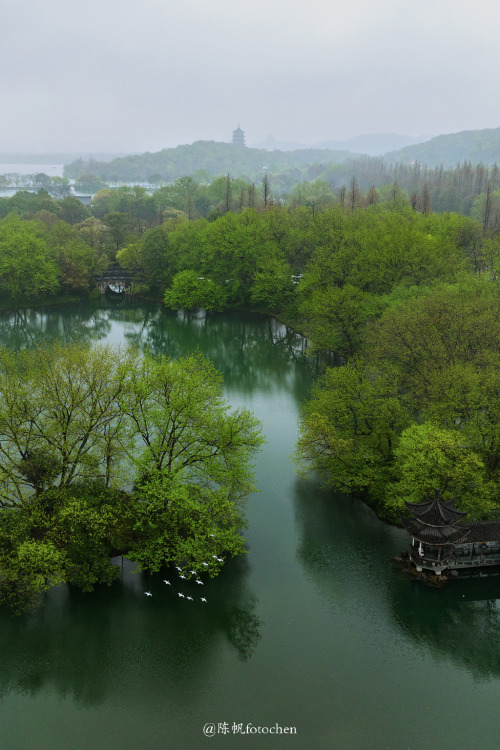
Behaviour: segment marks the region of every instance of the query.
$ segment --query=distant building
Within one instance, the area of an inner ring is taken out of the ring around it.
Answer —
[[[240,146],[245,146],[245,135],[243,130],[238,126],[236,130],[233,131],[232,139],[232,143],[235,145]]]

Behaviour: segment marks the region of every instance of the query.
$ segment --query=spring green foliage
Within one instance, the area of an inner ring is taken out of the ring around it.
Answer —
[[[198,308],[204,308],[209,311],[214,310],[223,310],[226,304],[227,296],[226,288],[216,283],[211,279],[198,276],[197,271],[185,270],[177,273],[172,282],[172,286],[165,292],[164,299],[166,306],[173,309],[184,308],[191,310]]]
[[[363,347],[356,360],[327,373],[303,411],[298,452],[300,459],[322,472],[327,480],[348,491],[366,493],[376,502],[380,513],[395,518],[403,508],[404,499],[418,501],[438,487],[444,497],[450,499],[456,495],[458,506],[477,519],[487,517],[499,503],[500,487],[499,379],[500,349],[500,301],[495,283],[485,276],[461,275],[454,284],[446,283],[396,293],[379,319],[367,326]]]
[[[5,600],[17,605],[31,601],[52,583],[66,581],[89,591],[98,582],[111,583],[119,571],[109,563],[112,554],[125,554],[149,571],[157,571],[161,566],[174,560],[199,566],[214,546],[212,534],[216,536],[218,553],[238,554],[243,550],[244,500],[253,489],[251,459],[262,443],[259,424],[247,409],[231,410],[223,398],[221,376],[200,353],[175,361],[138,354],[135,350],[73,344],[57,345],[14,353],[4,348],[0,350],[0,591]],[[210,556],[208,571],[214,576],[221,566]]]
[[[398,478],[389,486],[387,505],[394,513],[404,511],[404,500],[417,503],[421,502],[424,495],[432,495],[436,487],[440,487],[441,495],[446,501],[456,497],[460,499],[460,508],[474,517],[485,515],[494,510],[497,504],[498,486],[489,479],[484,463],[478,454],[472,450],[465,436],[459,431],[439,427],[431,422],[426,422],[421,424],[413,424],[402,432],[394,453],[394,461],[393,476]]]
[[[41,293],[50,293],[56,290],[58,283],[58,269],[40,229],[34,222],[23,221],[14,215],[0,222],[0,293],[6,297],[29,296],[35,296]]]
[[[376,190],[354,179],[334,197],[316,170],[317,182],[298,185],[287,206],[273,200],[273,179],[264,203],[261,188],[225,175],[208,184],[207,175],[180,178],[150,195],[142,188],[105,189],[96,194],[88,218],[68,199],[57,203],[46,193],[20,195],[8,201],[10,215],[0,221],[0,284],[5,297],[41,292],[89,290],[92,276],[116,259],[128,271],[137,273],[144,287],[162,295],[167,307],[216,311],[241,306],[267,310],[296,325],[311,340],[313,353],[334,351],[347,361],[346,366],[325,376],[304,409],[298,450],[303,460],[345,490],[369,494],[381,512],[394,516],[397,510],[395,483],[403,480],[409,464],[398,464],[397,450],[404,431],[414,425],[430,425],[459,434],[467,450],[483,464],[486,479],[475,482],[484,500],[472,508],[476,517],[487,514],[499,480],[500,459],[499,306],[497,288],[500,258],[497,228],[499,171],[465,165],[450,173],[402,168],[403,187],[388,179]],[[33,429],[17,435],[23,455],[18,467],[0,476],[9,497],[20,497],[28,484],[36,491],[63,481],[56,458],[60,439],[46,445]],[[89,440],[74,477],[88,481],[104,476],[109,485],[129,448],[127,435],[114,416],[110,423],[119,433]],[[442,193],[436,192],[438,183],[465,202],[476,218],[431,211]],[[29,400],[18,381],[19,394],[12,396],[11,432],[19,431],[19,408]],[[97,460],[106,438],[108,446],[106,472]],[[460,485],[464,503],[472,503],[473,492]],[[0,203],[0,214],[7,212],[7,204]],[[15,259],[23,258],[22,272]],[[49,427],[55,432],[55,417]]]

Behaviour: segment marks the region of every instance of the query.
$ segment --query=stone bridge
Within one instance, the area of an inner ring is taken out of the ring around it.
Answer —
[[[101,294],[105,294],[108,288],[113,287],[112,291],[119,293],[129,293],[132,289],[134,282],[137,282],[137,278],[135,274],[127,272],[118,268],[112,268],[101,274],[94,277],[95,282],[101,293]]]

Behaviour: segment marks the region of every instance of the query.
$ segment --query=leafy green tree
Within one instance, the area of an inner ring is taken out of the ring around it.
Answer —
[[[403,431],[394,452],[393,476],[397,478],[390,486],[385,505],[394,515],[404,512],[404,500],[415,503],[422,502],[424,495],[433,496],[438,489],[442,500],[451,500],[455,498],[460,509],[468,512],[470,518],[487,517],[497,508],[498,485],[488,479],[483,461],[469,446],[464,435],[458,430],[445,429],[429,422],[414,424]]]
[[[51,294],[57,290],[58,282],[58,268],[36,223],[22,220],[13,214],[0,222],[0,292],[4,295],[11,298],[22,296],[30,297],[45,293]]]
[[[271,253],[262,255],[257,264],[257,268],[251,290],[251,298],[252,302],[264,305],[267,310],[276,312],[285,309],[294,297],[294,289],[292,277],[292,271],[286,260],[277,252],[272,252],[275,248],[271,247]]]
[[[16,353],[0,349],[0,597],[16,606],[29,603],[52,583],[66,581],[90,591],[97,582],[112,583],[119,571],[110,562],[111,555],[126,554],[151,572],[162,565],[174,561],[200,566],[206,560],[211,576],[219,572],[221,556],[243,552],[244,500],[253,489],[252,458],[262,443],[259,423],[247,409],[232,410],[222,396],[222,377],[200,353],[176,361],[95,345],[87,347],[75,343],[62,348],[61,344]]]
[[[132,550],[133,558],[152,571],[169,560],[188,559],[199,566],[212,546],[210,534],[214,533],[220,544],[224,543],[227,551],[240,552],[242,541],[239,535],[242,523],[241,502],[253,488],[250,458],[262,443],[258,423],[247,409],[231,411],[222,396],[222,379],[211,363],[198,353],[175,361],[144,356],[137,367],[130,369],[126,388],[119,405],[131,424],[131,438],[139,435],[143,450],[135,448],[129,457],[137,472],[137,489],[134,509],[139,519],[138,531],[141,541]],[[141,529],[146,534],[147,544],[142,544]],[[209,564],[214,571],[215,564],[212,557]]]
[[[178,272],[174,277],[171,287],[165,291],[164,300],[167,307],[174,309],[184,308],[190,310],[201,308],[208,310],[223,310],[227,302],[227,291],[220,285],[208,278],[200,277],[196,271],[188,270]]]
[[[302,409],[297,454],[299,462],[309,470],[313,469],[319,471],[327,483],[332,483],[342,491],[369,493],[374,500],[379,501],[384,497],[386,485],[390,478],[389,467],[392,460],[395,442],[402,431],[410,422],[410,417],[399,397],[397,380],[392,373],[381,374],[378,369],[365,366],[359,361],[354,360],[344,366],[326,369],[325,376],[314,386],[311,398]]]
[[[74,484],[62,492],[48,490],[32,498],[29,504],[0,512],[0,567],[2,572],[0,598],[12,606],[22,609],[36,602],[38,595],[48,590],[51,585],[66,582],[79,586],[83,591],[91,591],[97,583],[110,583],[119,577],[119,568],[111,564],[111,556],[131,542],[132,520],[129,509],[130,504],[125,493],[105,488],[102,483]]]
[[[0,506],[14,507],[27,501],[31,493],[54,487],[61,490],[80,480],[102,479],[108,486],[119,470],[119,458],[123,448],[119,439],[122,419],[117,400],[123,387],[125,355],[108,347],[96,346],[90,348],[74,343],[63,347],[59,344],[20,352],[16,355],[4,348],[0,350]]]
[[[61,210],[60,216],[61,220],[73,225],[82,221],[91,216],[89,208],[74,196],[68,196],[59,202]]]
[[[133,238],[132,229],[132,220],[129,215],[118,211],[114,211],[107,214],[103,217],[103,222],[107,227],[114,243],[115,253],[118,253],[121,248]]]
[[[99,256],[82,238],[75,228],[63,221],[59,221],[50,227],[46,234],[47,243],[55,256],[60,272],[60,285],[66,293],[73,290],[85,291],[90,288],[92,274],[101,272],[107,265],[106,260]]]
[[[117,252],[117,260],[123,268],[140,273],[150,288],[157,288],[164,289],[169,278],[169,271],[167,257],[167,251],[169,239],[169,234],[165,227],[156,227],[147,231],[140,239]]]
[[[382,300],[377,296],[359,289],[347,283],[342,288],[334,287],[314,291],[299,307],[308,322],[313,340],[313,347],[315,351],[333,351],[345,356],[352,356],[359,350],[364,329],[369,321],[377,317],[383,305]]]

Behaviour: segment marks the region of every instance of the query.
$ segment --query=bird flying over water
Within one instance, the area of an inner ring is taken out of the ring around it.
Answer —
[[[172,585],[169,583],[171,582],[165,579],[162,581],[167,585]]]
[[[144,592],[146,596],[152,596],[152,593],[148,591]]]
[[[201,601],[205,603],[207,603],[207,602],[206,598],[202,597],[201,596]]]
[[[193,601],[193,598],[191,596],[187,596],[186,599],[189,600]]]
[[[186,576],[181,574],[179,577],[183,579],[186,579]]]
[[[198,579],[196,581],[197,584],[204,585],[202,581]]]
[[[185,598],[184,594],[180,593],[178,593],[178,596],[182,598]]]

